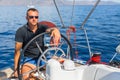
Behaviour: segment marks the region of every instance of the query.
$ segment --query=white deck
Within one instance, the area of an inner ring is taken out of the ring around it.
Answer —
[[[59,62],[55,60],[50,60],[52,61],[48,61],[47,68],[46,72],[49,77],[48,80],[120,80],[120,69],[116,68],[106,65],[101,64],[87,65],[83,65],[76,67],[74,68],[76,69],[67,70],[63,68],[65,67],[61,67],[60,63]]]

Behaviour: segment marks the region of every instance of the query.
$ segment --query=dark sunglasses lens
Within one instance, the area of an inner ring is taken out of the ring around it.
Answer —
[[[30,20],[31,19],[35,16],[29,16]]]
[[[35,16],[36,19],[38,19],[38,16]]]
[[[31,19],[35,18],[38,19],[38,16],[29,16],[30,20]]]

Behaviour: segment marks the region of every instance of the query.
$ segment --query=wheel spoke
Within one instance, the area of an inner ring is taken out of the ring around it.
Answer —
[[[40,53],[44,53],[43,52],[37,41],[35,42],[40,52]]]

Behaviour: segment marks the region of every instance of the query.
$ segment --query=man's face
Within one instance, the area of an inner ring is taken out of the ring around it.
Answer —
[[[32,26],[36,26],[38,22],[38,16],[39,18],[38,14],[39,15],[37,11],[29,11],[26,18],[28,20],[28,24]]]

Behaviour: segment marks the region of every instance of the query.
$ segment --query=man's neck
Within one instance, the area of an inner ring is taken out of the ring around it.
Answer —
[[[29,25],[30,30],[35,33],[38,27],[36,26],[38,25],[34,25],[34,26]]]

